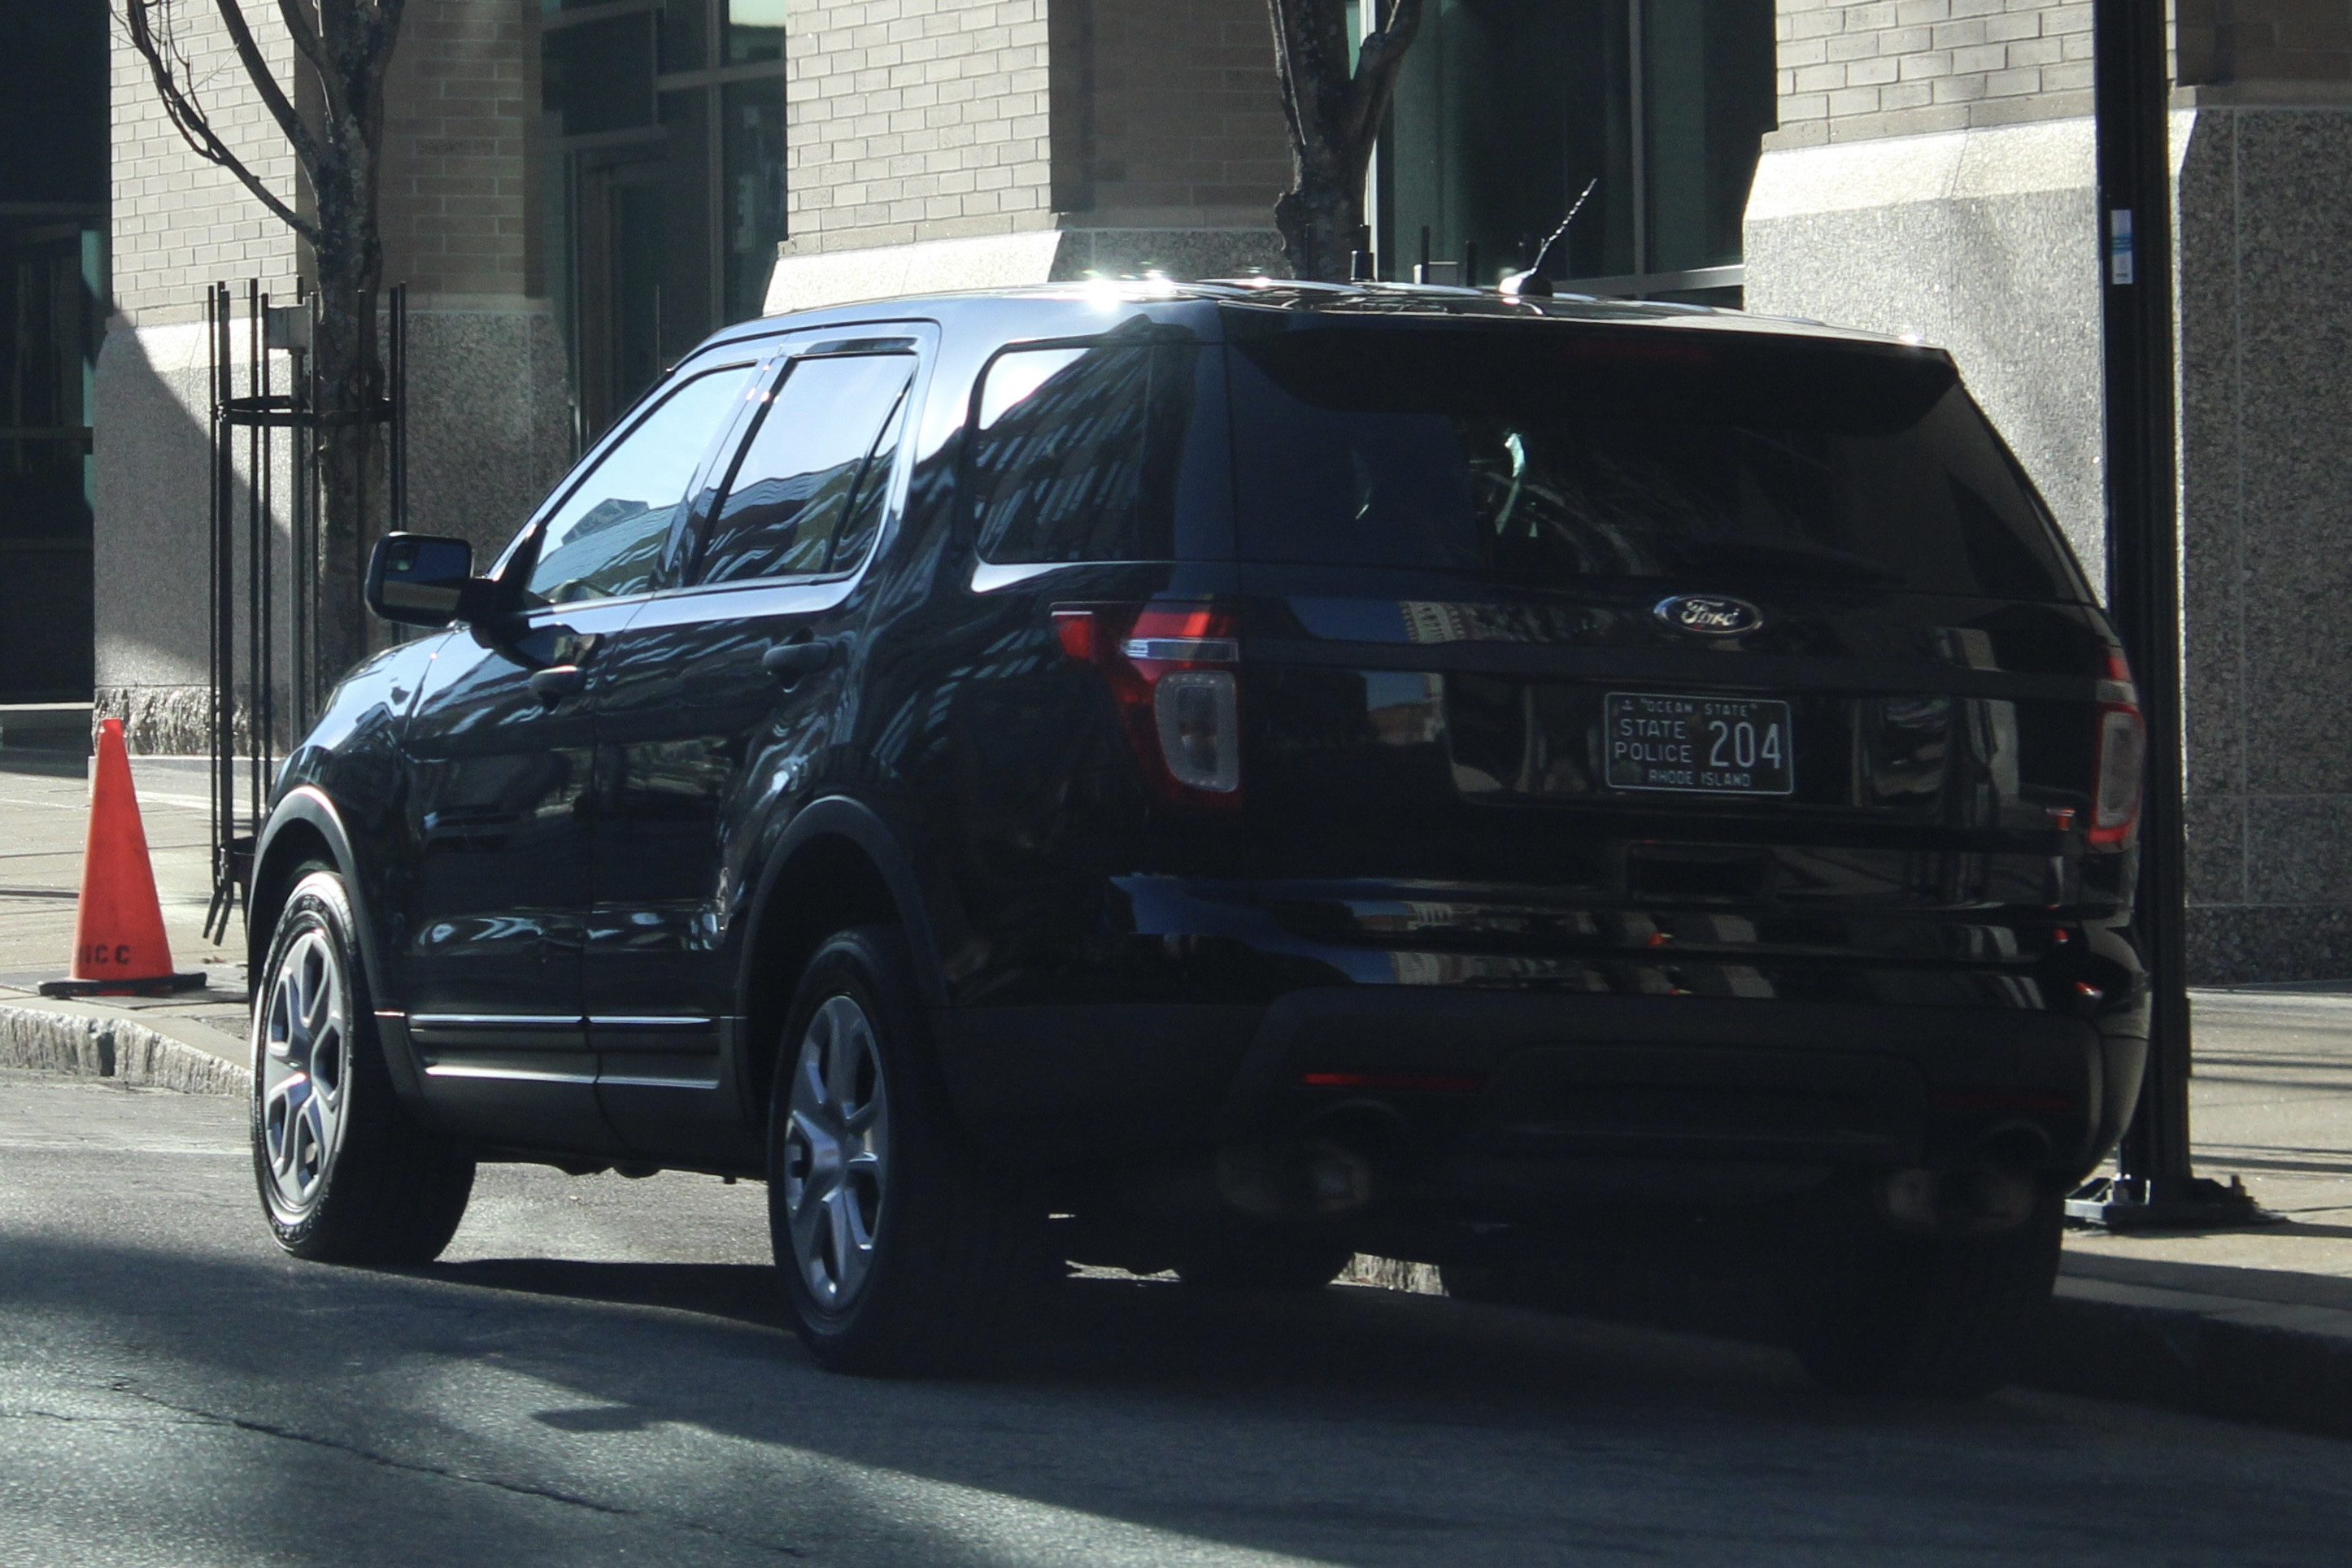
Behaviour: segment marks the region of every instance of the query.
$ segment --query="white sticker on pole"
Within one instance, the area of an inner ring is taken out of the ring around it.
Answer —
[[[2113,209],[2110,213],[2109,257],[2111,283],[2118,286],[2132,285],[2135,280],[2135,248],[2133,214],[2132,209]]]

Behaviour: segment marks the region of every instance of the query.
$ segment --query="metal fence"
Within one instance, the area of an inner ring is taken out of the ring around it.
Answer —
[[[209,355],[209,740],[214,886],[205,933],[220,942],[249,884],[254,849],[282,742],[290,744],[315,720],[325,693],[317,688],[321,492],[320,436],[332,416],[324,413],[314,355],[319,297],[298,289],[294,304],[276,304],[256,279],[246,282],[241,300],[227,283],[215,283],[204,299]],[[406,510],[407,305],[405,285],[388,290],[385,393],[359,416],[385,429],[383,522],[392,529],[404,527]],[[247,812],[237,811],[237,770],[247,768]],[[369,529],[369,498],[363,479],[359,527]],[[287,359],[283,390],[278,385],[276,354]],[[278,535],[280,505],[287,523],[284,540]],[[279,647],[280,607],[288,647]]]

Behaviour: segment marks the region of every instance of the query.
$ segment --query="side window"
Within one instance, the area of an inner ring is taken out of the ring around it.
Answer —
[[[847,571],[857,563],[879,525],[915,359],[908,353],[813,358],[794,361],[758,420],[728,482],[693,576],[704,584]]]
[[[1177,493],[1193,405],[1193,345],[1021,349],[1000,355],[988,368],[982,385],[971,449],[971,475],[982,557],[1001,563],[1092,561],[1150,561],[1174,558]]]
[[[540,602],[562,603],[640,593],[655,585],[655,571],[695,469],[736,406],[753,367],[741,364],[697,375],[675,388],[604,455],[546,523],[527,589]]]

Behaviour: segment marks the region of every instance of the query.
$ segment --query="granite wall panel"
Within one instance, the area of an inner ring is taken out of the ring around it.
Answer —
[[[1975,395],[2043,492],[2095,584],[2104,578],[2096,258],[2089,122],[2057,121],[1853,144],[1767,151],[1759,163],[1745,229],[1748,308],[1920,338],[1950,350]]]
[[[2242,795],[2190,793],[2184,803],[2188,899],[2194,904],[2235,906],[2248,900],[2249,845],[2246,799]]]
[[[468,538],[484,565],[499,551],[569,465],[572,450],[569,396],[562,345],[551,310],[545,308],[454,308],[428,303],[410,312],[411,377],[409,491],[412,529]]]
[[[2342,170],[2352,166],[2352,107],[2228,107],[2176,111],[2187,813],[2193,982],[2352,977],[2352,688],[2339,650],[2352,637],[2352,298],[2339,287],[2334,262],[2352,250],[2352,204],[2342,198]],[[2099,286],[2089,122],[2078,121],[1767,151],[1751,199],[1747,233],[1749,306],[1942,342],[2046,495],[2097,582],[2102,552]]]
[[[2245,563],[2240,504],[2241,381],[2239,374],[2238,296],[2234,266],[2228,263],[2237,227],[2234,121],[2227,115],[2198,114],[2184,142],[2179,172],[2177,233],[2179,363],[2180,513],[2185,684],[2186,781],[2192,805],[2203,796],[2232,797],[2247,788],[2243,738]],[[2210,890],[2194,874],[2198,850],[2192,841],[2191,900],[2233,901],[2243,896],[2242,876]]]
[[[2341,170],[2352,164],[2352,107],[2200,107],[2180,164],[2179,194],[2181,482],[2192,980],[2219,984],[2352,976],[2352,685],[2338,650],[2352,639],[2352,447],[2341,437],[2352,409],[2343,368],[2352,349],[2352,302],[2336,284],[2335,260],[2352,246],[2352,206],[2343,201]]]

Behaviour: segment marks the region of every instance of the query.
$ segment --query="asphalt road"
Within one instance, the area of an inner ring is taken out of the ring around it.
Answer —
[[[295,1264],[276,1254],[257,1220],[236,1102],[0,1074],[0,1563],[14,1564],[735,1563],[2323,1563],[2352,1560],[2352,1444],[2023,1392],[1969,1407],[1920,1407],[1822,1395],[1775,1352],[1362,1289],[1281,1300],[1193,1292],[1150,1281],[1074,1279],[1045,1307],[1015,1370],[987,1381],[940,1384],[862,1383],[819,1373],[775,1324],[758,1187],[670,1174],[642,1182],[491,1169],[446,1262],[404,1275]]]

